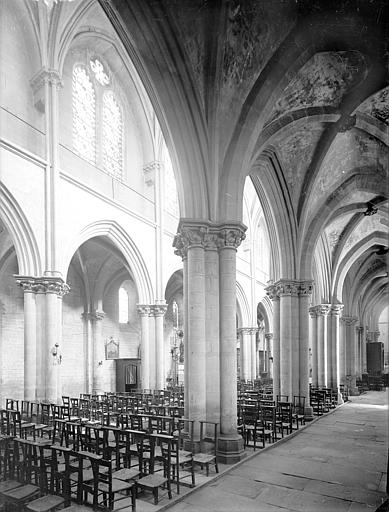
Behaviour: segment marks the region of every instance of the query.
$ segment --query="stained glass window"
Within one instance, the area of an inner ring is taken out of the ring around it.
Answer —
[[[110,81],[109,77],[104,68],[103,64],[96,58],[97,59],[91,60],[90,61],[90,65],[93,72],[97,81],[102,85],[104,86],[109,85]]]
[[[75,151],[81,156],[94,163],[96,154],[96,128],[95,111],[96,105],[94,88],[85,68],[81,66],[76,66],[73,71],[73,142]]]
[[[105,91],[103,97],[102,128],[102,160],[103,168],[118,179],[122,179],[122,135],[123,131],[121,110],[113,92],[111,91]]]

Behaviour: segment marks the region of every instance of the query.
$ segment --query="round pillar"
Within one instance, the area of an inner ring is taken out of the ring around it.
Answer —
[[[141,378],[142,388],[148,390],[150,389],[150,351],[149,328],[149,324],[150,306],[146,305],[137,305],[137,311],[141,318],[141,343],[140,347],[141,361]]]
[[[309,380],[309,304],[313,283],[312,281],[302,281],[299,285],[299,333],[300,331],[299,341],[299,395],[305,397],[305,413],[306,419],[313,419],[312,407],[310,407]]]
[[[245,235],[241,225],[221,225],[219,232],[219,268],[220,326],[220,436],[218,450],[219,459],[225,463],[235,463],[244,456],[242,438],[237,432],[237,376],[236,353],[236,251]]]
[[[104,387],[104,373],[105,351],[103,336],[103,320],[105,316],[104,312],[100,310],[95,310],[91,316],[92,321],[93,343],[93,379],[92,394],[103,394],[105,390]]]
[[[166,312],[167,308],[165,301],[161,301],[161,303],[152,306],[152,311],[154,315],[155,321],[155,334],[156,356],[156,388],[161,390],[166,388],[165,387],[166,380],[165,369],[164,336],[164,316]]]
[[[37,325],[36,321],[37,317],[36,308],[35,283],[35,278],[29,279],[17,279],[17,281],[23,290],[24,296],[24,399],[27,400],[32,401],[36,399],[37,384]]]
[[[309,312],[311,320],[309,328],[310,342],[311,354],[312,376],[312,387],[318,387],[318,341],[317,312],[315,307],[309,308]]]
[[[269,297],[273,303],[273,396],[275,397],[280,394],[280,301],[276,286],[273,284],[266,288],[266,292]]]

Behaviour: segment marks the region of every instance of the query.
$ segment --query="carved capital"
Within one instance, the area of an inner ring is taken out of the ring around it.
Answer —
[[[281,297],[282,296],[297,296],[299,293],[299,282],[295,280],[290,280],[282,279],[275,283],[275,285],[277,290],[277,294]]]
[[[22,288],[24,293],[36,293],[36,280],[33,278],[27,278],[21,277],[23,278],[16,278],[16,281],[18,285]]]
[[[316,311],[316,315],[319,316],[325,316],[329,314],[331,310],[331,305],[329,304],[321,304],[314,307]]]
[[[150,315],[156,317],[160,316],[164,316],[167,310],[168,305],[167,304],[157,303],[159,304],[150,305]]]
[[[180,224],[179,231],[176,235],[173,241],[173,245],[176,249],[175,254],[180,256],[184,259],[187,255],[188,250],[192,247],[200,247],[205,248],[206,244],[206,236],[209,230],[209,226],[205,223],[203,223],[192,221],[188,221]]]
[[[265,333],[265,339],[268,340],[272,340],[273,338],[273,333],[272,333],[268,332],[270,333]]]
[[[348,316],[342,316],[339,320],[347,326],[351,326],[355,324],[358,320],[356,317]]]
[[[237,249],[246,236],[245,233],[245,229],[240,225],[224,225],[219,227],[218,245],[219,249],[230,248]]]
[[[137,304],[137,310],[139,314],[141,317],[145,316],[149,316],[150,314],[150,309],[151,311],[150,305],[145,305]]]
[[[237,329],[238,334],[245,335],[250,335],[251,333],[251,328],[249,327],[240,327],[242,328],[238,328],[238,331]]]
[[[279,297],[277,292],[277,288],[275,284],[271,284],[265,288],[266,294],[271,300],[279,300]]]
[[[148,186],[153,186],[155,183],[155,177],[157,172],[161,169],[162,165],[163,164],[159,161],[152,161],[144,166],[143,169],[144,176],[145,182]]]
[[[55,277],[51,278],[48,277],[40,278],[25,276],[15,276],[17,284],[22,288],[24,292],[31,293],[51,293],[56,294],[60,297],[62,297],[70,291],[70,287],[60,278]]]
[[[314,283],[313,280],[306,280],[304,281],[300,281],[299,284],[299,294],[300,296],[304,296],[311,295],[313,291],[313,287]]]
[[[90,314],[91,320],[96,322],[99,321],[103,320],[105,317],[105,312],[101,310],[95,310]]]
[[[33,91],[34,104],[38,111],[45,113],[46,99],[45,85],[48,84],[58,89],[63,87],[63,82],[60,75],[58,71],[50,68],[43,67],[30,81],[30,84]]]
[[[332,304],[331,306],[331,310],[330,312],[332,316],[339,316],[342,311],[344,307],[344,305],[342,304]]]

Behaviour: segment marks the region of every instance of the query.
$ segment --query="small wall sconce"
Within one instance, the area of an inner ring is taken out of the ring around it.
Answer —
[[[54,359],[53,360],[53,364],[59,364],[59,366],[62,362],[62,356],[59,352],[59,344],[57,343],[55,343],[51,350],[51,353]]]
[[[271,355],[269,358],[270,363],[271,362],[273,362],[273,358]]]
[[[99,362],[98,360],[98,366],[102,366],[103,362],[101,359]]]

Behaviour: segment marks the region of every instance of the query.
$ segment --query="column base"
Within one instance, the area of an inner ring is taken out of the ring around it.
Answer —
[[[359,396],[360,394],[359,389],[356,387],[350,387],[349,390],[349,396]]]
[[[337,398],[337,405],[340,405],[344,403],[344,401],[342,395],[338,389]]]
[[[230,464],[234,464],[240,461],[248,455],[244,451],[244,445],[242,437],[237,434],[233,434],[229,435],[220,435],[218,441],[217,454],[218,462],[229,465]]]
[[[314,419],[313,412],[313,408],[310,406],[306,406],[304,409],[304,417],[305,421],[311,421]]]

